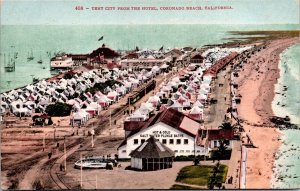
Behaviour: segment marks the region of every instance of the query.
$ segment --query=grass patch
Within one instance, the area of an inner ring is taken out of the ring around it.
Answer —
[[[211,177],[213,174],[213,170],[215,166],[212,166],[200,165],[198,166],[187,166],[181,169],[177,176],[176,181],[188,184],[193,184],[203,186],[208,185],[209,177]],[[218,179],[217,183],[223,183],[227,180],[226,179],[228,168],[228,166],[220,164],[219,171],[217,178]]]
[[[196,190],[200,189],[198,188],[187,186],[177,184],[173,184],[175,185],[171,185],[173,186],[169,189],[174,190]]]

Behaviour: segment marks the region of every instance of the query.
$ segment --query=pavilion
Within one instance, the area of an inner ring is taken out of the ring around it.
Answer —
[[[148,171],[165,169],[167,168],[171,168],[172,166],[173,159],[175,155],[175,153],[170,149],[166,146],[161,143],[156,139],[155,140],[154,136],[150,136],[150,138],[143,143],[133,151],[130,153],[131,159],[131,168],[136,169]]]

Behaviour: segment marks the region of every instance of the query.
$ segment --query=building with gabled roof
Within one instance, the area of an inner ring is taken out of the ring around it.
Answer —
[[[184,156],[193,155],[208,155],[208,150],[207,148],[195,145],[195,141],[198,133],[198,128],[200,130],[201,124],[180,112],[174,109],[170,108],[163,111],[152,117],[145,122],[135,122],[131,121],[128,125],[124,124],[124,128],[126,131],[126,135],[125,139],[121,144],[118,149],[119,158],[130,158],[130,153],[151,136],[153,136],[163,144],[172,150],[175,154],[175,156],[186,155]]]

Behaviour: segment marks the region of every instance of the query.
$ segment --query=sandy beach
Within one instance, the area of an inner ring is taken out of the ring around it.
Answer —
[[[242,70],[238,79],[237,80],[239,86],[238,90],[242,97],[241,103],[238,107],[238,116],[243,120],[242,124],[246,132],[250,137],[257,148],[249,149],[247,164],[247,180],[246,187],[247,189],[270,188],[270,182],[272,175],[272,168],[273,168],[275,155],[281,143],[279,139],[281,134],[276,128],[269,128],[273,126],[269,121],[269,117],[274,115],[272,109],[271,105],[275,95],[274,87],[279,77],[279,70],[278,66],[280,53],[290,46],[300,41],[299,38],[292,38],[290,39],[283,39],[271,41],[266,48],[251,56],[243,66]]]

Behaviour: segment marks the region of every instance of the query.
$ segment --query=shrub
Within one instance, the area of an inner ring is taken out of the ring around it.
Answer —
[[[50,116],[66,116],[70,115],[70,114],[72,107],[72,106],[65,103],[56,103],[54,104],[48,105],[46,109],[46,113]]]
[[[66,79],[72,79],[73,78],[73,74],[69,73],[66,73],[63,78]]]

